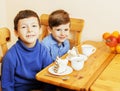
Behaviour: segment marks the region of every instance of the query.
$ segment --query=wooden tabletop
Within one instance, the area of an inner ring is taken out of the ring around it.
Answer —
[[[117,54],[111,62],[102,73],[94,83],[91,87],[91,91],[120,91],[120,54]]]
[[[55,64],[53,63],[41,71],[36,74],[36,79],[40,81],[44,82],[58,86],[66,88],[73,90],[84,91],[82,90],[87,91],[91,88],[90,87],[92,84],[97,78],[100,74],[111,61],[115,55],[116,54],[111,53],[109,48],[106,46],[104,42],[87,41],[82,44],[90,44],[96,47],[97,49],[95,53],[90,56],[89,57],[85,62],[84,67],[83,69],[78,71],[74,71],[70,74],[66,75],[70,77],[67,81],[62,80],[62,79],[60,78],[65,76],[61,76],[57,77],[53,75],[48,72],[48,68],[52,66],[53,65]],[[51,75],[55,77],[47,76],[46,75],[46,74],[50,74]]]

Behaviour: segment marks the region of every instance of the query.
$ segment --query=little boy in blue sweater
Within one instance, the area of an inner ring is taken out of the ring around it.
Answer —
[[[21,10],[16,16],[14,20],[14,29],[16,34],[18,38],[17,42],[10,48],[4,57],[2,62],[2,75],[1,77],[2,91],[30,91],[41,88],[42,83],[36,80],[35,76],[37,72],[38,72],[53,62],[49,53],[46,47],[43,46],[38,40],[39,35],[40,31],[40,21],[38,16],[34,11],[30,10]],[[50,89],[48,89],[48,91],[52,90]]]

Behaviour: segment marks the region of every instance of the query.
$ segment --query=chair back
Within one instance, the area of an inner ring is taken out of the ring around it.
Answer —
[[[7,44],[10,40],[10,30],[8,28],[4,27],[2,28],[0,28],[0,62],[2,62],[2,59],[5,54],[6,53],[8,49]]]
[[[80,45],[81,39],[81,35],[84,25],[84,20],[83,19],[71,18],[70,19],[71,24],[70,31],[70,38],[69,36],[70,46],[72,48],[74,46]],[[48,30],[47,29],[48,25],[48,21],[49,15],[47,14],[42,14],[40,17],[41,26],[42,30],[42,32],[40,36],[40,40],[41,40],[49,34]]]

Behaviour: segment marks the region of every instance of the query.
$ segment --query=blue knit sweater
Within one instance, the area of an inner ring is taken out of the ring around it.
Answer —
[[[38,72],[47,66],[51,63],[52,63],[52,60],[49,53],[46,48],[46,46],[45,48],[42,44],[41,45],[37,39],[36,45],[32,48],[27,48],[23,43],[21,40],[18,40],[15,45],[12,46],[9,50],[4,57],[2,65],[2,74],[1,78],[2,86],[2,91],[25,91],[26,87],[24,90],[23,86],[27,85],[31,85],[31,86],[37,84],[41,83],[35,79],[35,76],[37,72]],[[28,89],[30,86],[28,86],[27,88]]]

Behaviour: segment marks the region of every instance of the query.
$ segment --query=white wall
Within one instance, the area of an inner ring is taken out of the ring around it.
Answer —
[[[116,29],[118,29],[120,32],[120,4],[120,0],[6,0],[7,16],[7,25],[11,30],[13,33],[13,20],[16,14],[19,10],[24,9],[31,9],[36,11],[39,15],[43,13],[50,13],[54,10],[59,9],[63,9],[69,12],[70,16],[76,18],[82,18],[85,20],[85,24],[82,35],[82,41],[89,40],[101,41],[102,40],[102,36],[103,32],[108,31],[112,32],[113,31]],[[12,34],[13,38],[14,39],[11,39],[15,41],[14,34]],[[1,0],[0,2],[1,5]],[[3,18],[5,18],[4,16]],[[2,0],[3,1],[5,0]]]
[[[6,1],[4,0],[0,0],[0,12],[1,10],[0,17],[0,28],[6,26],[7,26],[7,21],[6,17],[7,19],[6,10]]]

